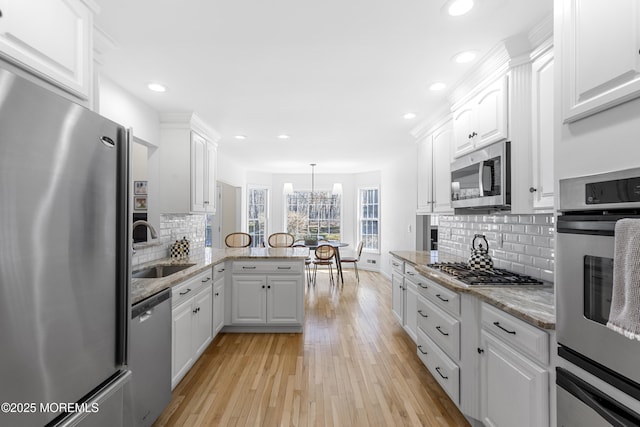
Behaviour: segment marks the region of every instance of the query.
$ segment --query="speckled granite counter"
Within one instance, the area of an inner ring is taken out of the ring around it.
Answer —
[[[470,286],[438,270],[427,267],[431,260],[430,252],[422,251],[390,251],[391,254],[415,266],[416,270],[426,277],[451,290],[463,293],[469,293],[488,303],[497,307],[504,311],[537,327],[544,329],[555,329],[555,316],[554,293],[552,285],[546,286]]]
[[[178,260],[167,258],[153,261],[135,266],[132,271],[138,271],[152,266],[165,265],[177,265],[194,264],[194,265],[164,278],[146,278],[142,279],[136,278],[132,279],[130,293],[131,304],[134,304],[167,288],[177,285],[185,280],[198,274],[218,263],[231,260],[252,259],[305,259],[308,255],[308,248],[240,248],[212,249],[208,248],[198,254],[192,254],[189,258]]]

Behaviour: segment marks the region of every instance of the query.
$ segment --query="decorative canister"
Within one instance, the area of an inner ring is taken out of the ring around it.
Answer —
[[[184,257],[184,246],[182,242],[177,240],[176,240],[174,244],[171,245],[170,250],[170,254],[171,258],[178,259]]]
[[[491,258],[488,253],[489,246],[487,240],[485,236],[481,234],[476,234],[472,242],[472,248],[471,255],[468,262],[469,266],[472,270],[486,270],[493,269],[493,262]],[[484,240],[485,247],[481,242],[478,242],[476,246],[476,241],[481,239]]]

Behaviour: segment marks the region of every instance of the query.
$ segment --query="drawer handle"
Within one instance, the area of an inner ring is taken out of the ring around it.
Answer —
[[[422,345],[418,345],[417,347],[420,352],[425,355],[428,355],[428,352],[422,350]]]
[[[278,266],[277,269],[282,270],[290,270],[291,268],[291,266],[286,267]]]
[[[440,370],[440,367],[437,367],[435,368],[438,373],[443,379],[448,380],[448,377],[443,375]]]
[[[200,307],[198,307],[192,311],[194,312],[192,313],[196,314],[200,311]]]
[[[449,334],[445,332],[442,331],[440,326],[436,326],[436,329],[443,335],[448,336]]]
[[[418,310],[418,312],[422,317],[427,318],[428,316],[428,315],[423,313],[422,310]]]
[[[189,287],[186,291],[182,292],[179,293],[180,297],[181,296],[185,295],[191,291],[191,290]]]
[[[415,274],[413,272],[409,271],[406,273],[411,276],[414,276]]]
[[[217,297],[218,295],[219,297],[219,293],[217,291],[214,295]]]
[[[216,270],[220,273],[221,273],[225,271],[225,269],[223,268],[218,270]]]
[[[424,289],[428,289],[428,286],[422,284],[422,282],[420,282],[419,281],[418,286]]]
[[[440,299],[441,301],[445,302],[449,302],[449,299],[442,298],[440,294],[436,294],[436,297]]]
[[[244,266],[241,268],[246,269],[254,269],[257,267],[253,266]]]
[[[516,333],[516,331],[511,331],[501,326],[499,322],[495,321],[497,322],[493,322],[493,326],[494,325],[500,329],[508,333],[508,334],[512,334],[515,335]]]
[[[208,278],[201,280],[202,283],[205,283],[209,281],[210,280],[212,279],[210,277],[206,277]]]

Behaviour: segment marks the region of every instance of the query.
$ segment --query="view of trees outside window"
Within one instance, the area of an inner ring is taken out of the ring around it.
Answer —
[[[266,245],[266,236],[267,208],[267,188],[248,188],[248,195],[247,207],[248,211],[247,218],[248,233],[252,238],[252,247],[258,247]]]
[[[306,239],[341,240],[341,196],[327,191],[315,191],[313,194],[309,191],[296,191],[286,195],[286,214],[287,232],[293,234],[296,240]]]
[[[360,217],[360,237],[363,242],[363,248],[376,251],[379,250],[379,207],[378,188],[370,188],[368,189],[360,189],[359,193]]]

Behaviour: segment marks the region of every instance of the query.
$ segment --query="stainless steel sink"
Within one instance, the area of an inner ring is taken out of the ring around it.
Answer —
[[[194,266],[196,264],[182,264],[178,265],[157,265],[146,268],[142,270],[134,271],[132,274],[132,278],[163,278],[181,271],[190,267]]]

